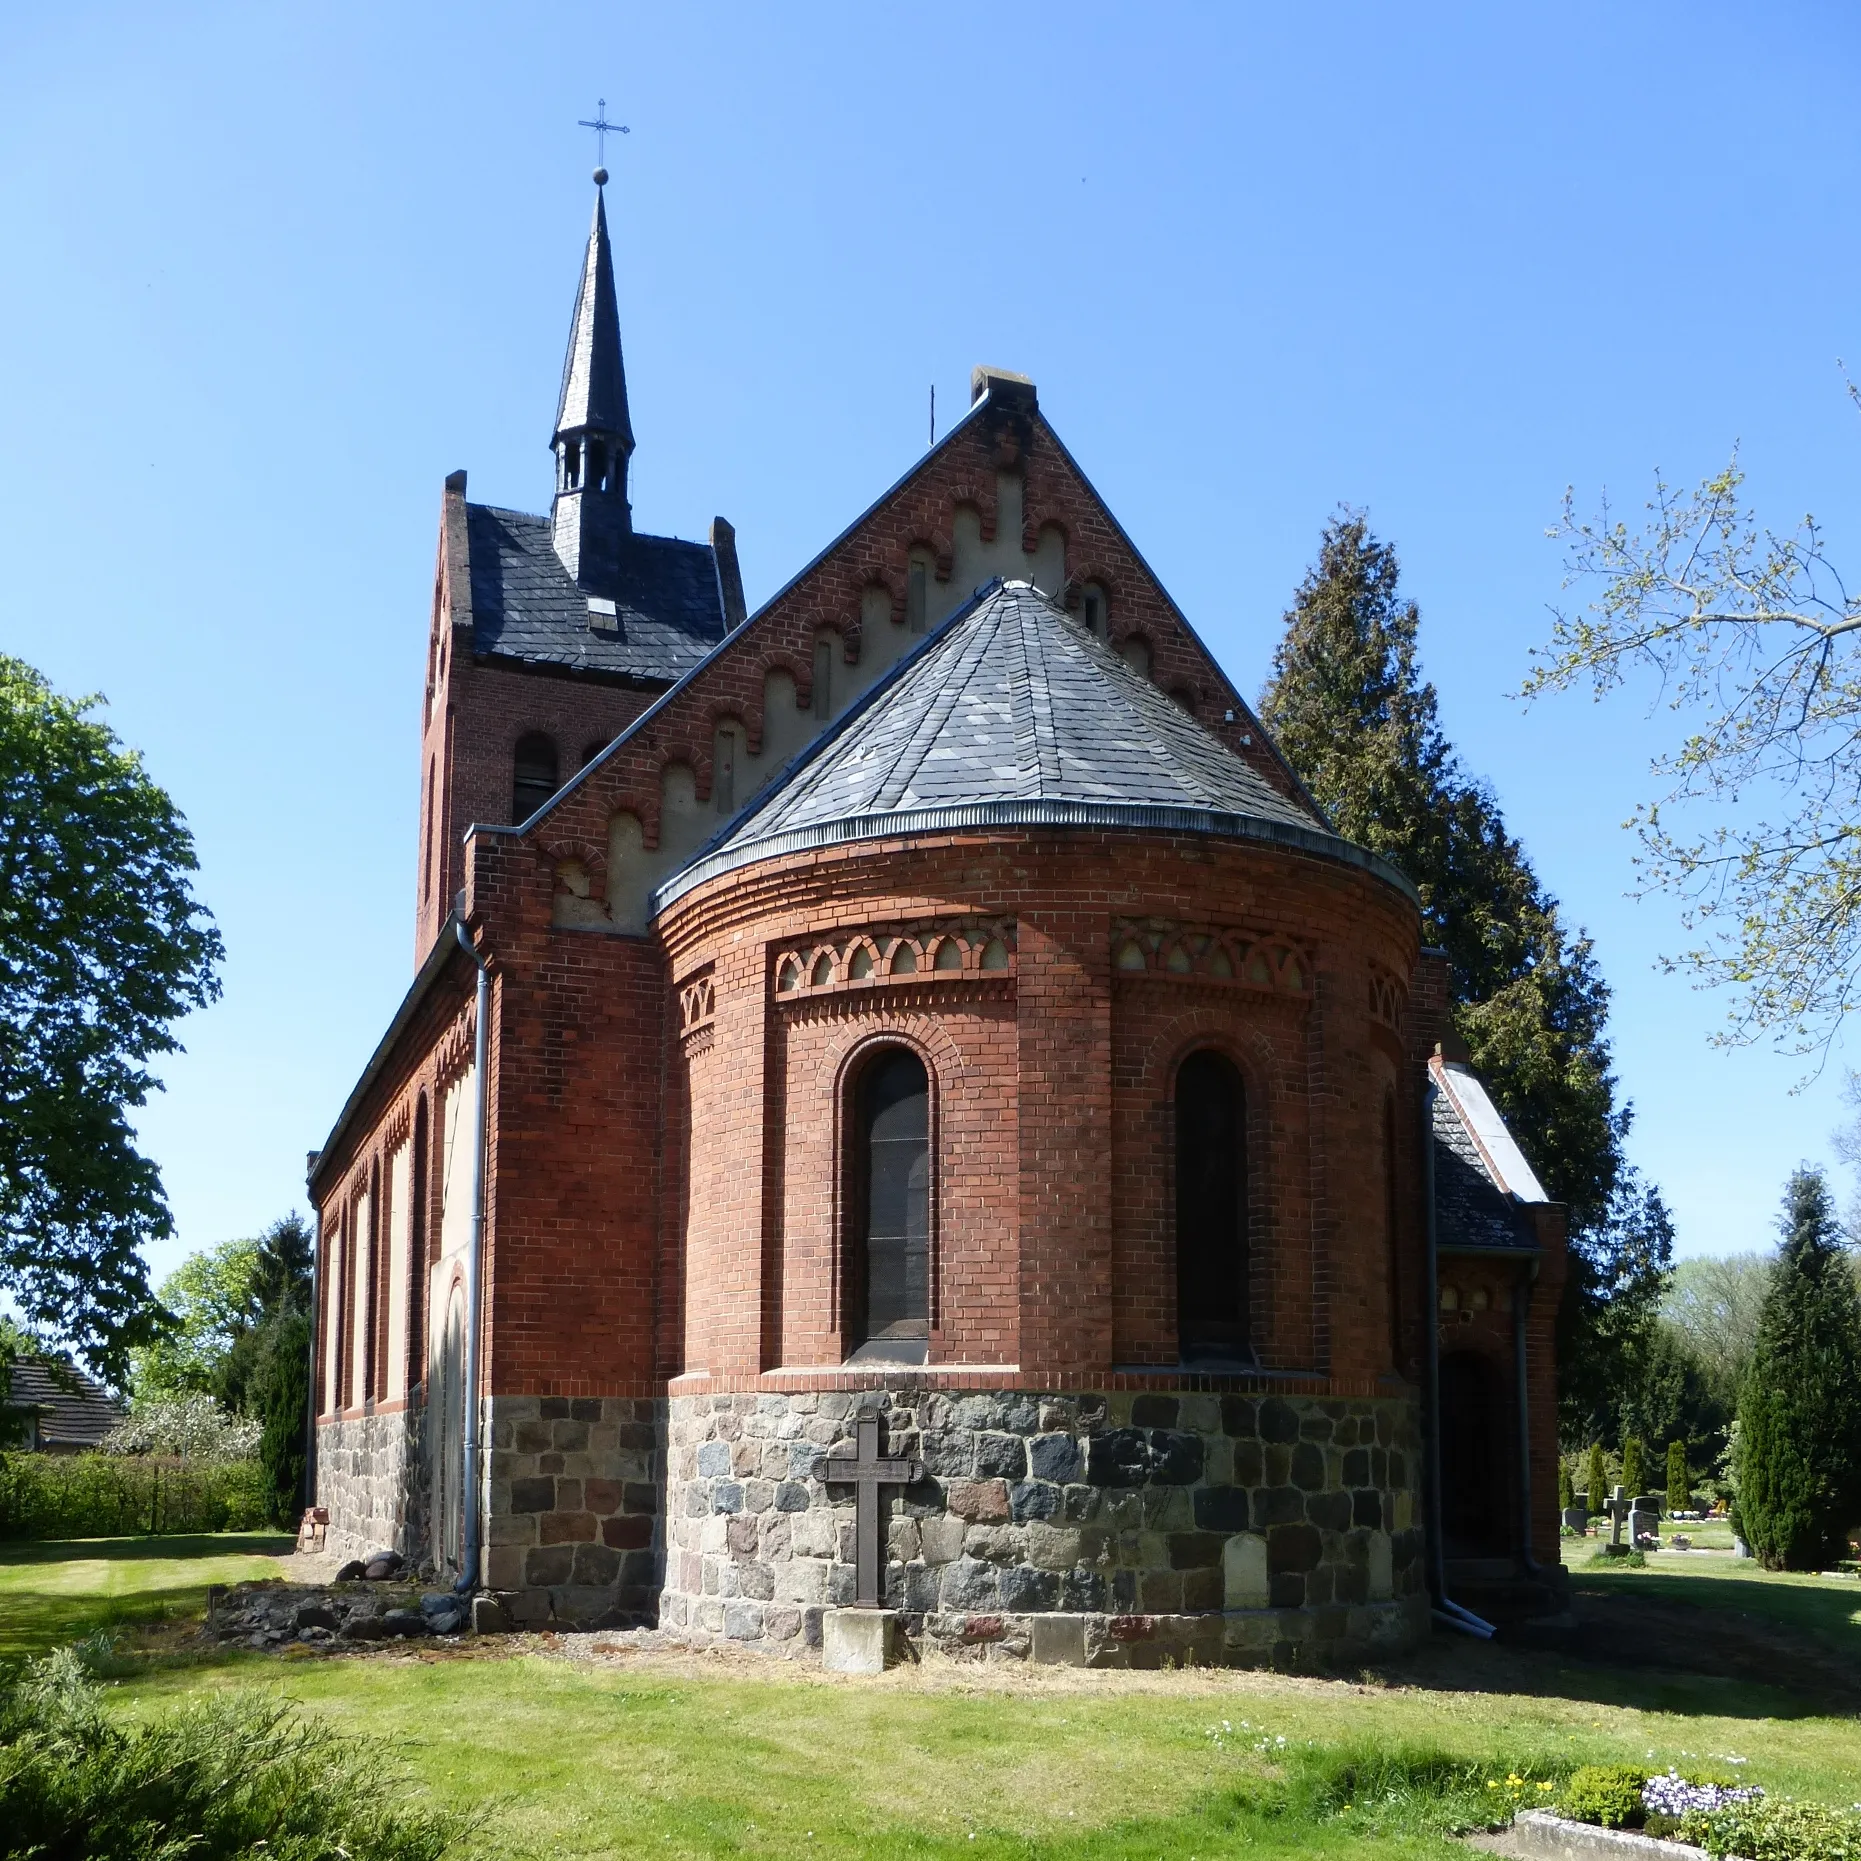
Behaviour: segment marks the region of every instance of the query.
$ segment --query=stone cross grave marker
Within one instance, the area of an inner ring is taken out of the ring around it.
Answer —
[[[1621,1483],[1613,1488],[1610,1498],[1604,1504],[1604,1510],[1612,1520],[1611,1548],[1621,1548],[1623,1527],[1633,1509]]]
[[[823,1479],[830,1484],[854,1484],[856,1491],[856,1606],[877,1608],[883,1604],[881,1582],[883,1525],[880,1486],[909,1484],[922,1476],[920,1463],[904,1457],[881,1458],[879,1451],[880,1425],[877,1413],[863,1409],[856,1418],[856,1457],[831,1457],[823,1463]]]

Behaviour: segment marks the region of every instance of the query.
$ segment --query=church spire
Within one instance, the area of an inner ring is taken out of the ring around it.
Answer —
[[[590,593],[605,593],[617,570],[619,545],[631,528],[628,483],[629,460],[634,446],[628,408],[610,244],[604,206],[605,169],[596,169],[597,196],[570,331],[552,443],[556,458],[556,493],[552,512],[555,547],[569,573]]]

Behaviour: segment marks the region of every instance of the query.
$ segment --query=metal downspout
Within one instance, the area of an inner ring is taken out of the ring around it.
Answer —
[[[1428,1575],[1434,1597],[1433,1618],[1444,1626],[1480,1639],[1491,1639],[1496,1632],[1493,1625],[1452,1601],[1447,1595],[1442,1528],[1439,1390],[1439,1322],[1438,1243],[1435,1190],[1434,1137],[1434,1108],[1439,1090],[1430,1074],[1425,1091],[1423,1128],[1427,1309],[1425,1313],[1425,1463],[1428,1515]]]
[[[467,1253],[467,1321],[462,1389],[463,1411],[463,1464],[462,1476],[463,1544],[460,1573],[454,1591],[463,1595],[476,1588],[481,1551],[478,1484],[480,1431],[479,1352],[482,1312],[488,1080],[488,1027],[490,1015],[489,960],[477,951],[462,920],[454,922],[458,943],[477,967],[474,1048],[473,1164],[470,1237]]]
[[[321,1292],[321,1276],[325,1239],[323,1215],[320,1205],[316,1209],[317,1232],[313,1259],[309,1340],[308,1391],[305,1422],[305,1458],[304,1491],[299,1496],[304,1507],[315,1507],[317,1485],[317,1432],[319,1339],[324,1319]]]

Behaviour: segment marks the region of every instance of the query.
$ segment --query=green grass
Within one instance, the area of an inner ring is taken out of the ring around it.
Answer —
[[[1201,1671],[1144,1675],[930,1665],[860,1682],[744,1656],[631,1656],[589,1665],[547,1656],[403,1649],[335,1659],[268,1657],[241,1651],[180,1664],[154,1659],[111,1688],[114,1710],[145,1714],[204,1690],[246,1685],[292,1701],[392,1756],[445,1802],[490,1810],[486,1853],[559,1857],[850,1856],[1060,1861],[1265,1855],[1465,1857],[1443,1829],[1487,1801],[1543,1799],[1535,1784],[1580,1763],[1707,1764],[1801,1796],[1848,1803],[1861,1770],[1861,1722],[1728,1681],[1579,1664],[1560,1656],[1444,1638],[1404,1668],[1355,1680]],[[80,1593],[124,1564],[84,1544],[54,1581],[55,1559],[0,1566],[0,1617],[15,1640],[41,1646],[82,1615]],[[1689,1586],[1685,1596],[1749,1609],[1759,1593],[1816,1598],[1786,1624],[1827,1633],[1829,1601],[1861,1604],[1861,1590],[1720,1573],[1719,1560],[1679,1560],[1670,1577],[1657,1558],[1649,1570],[1581,1581]],[[168,1607],[251,1557],[250,1541],[205,1541],[157,1583],[94,1598],[118,1610],[135,1595]],[[1514,1768],[1530,1789],[1509,1792],[1502,1780]]]
[[[274,1533],[230,1533],[187,1537],[142,1537],[0,1543],[0,1660],[29,1655],[103,1631],[203,1613],[208,1586],[281,1575],[276,1557],[292,1548],[291,1538]]]
[[[1613,1569],[1605,1565],[1581,1565],[1579,1588],[1650,1596],[1705,1608],[1735,1610],[1758,1616],[1810,1638],[1827,1650],[1861,1664],[1861,1581],[1851,1575],[1774,1573],[1764,1571],[1754,1560],[1727,1557],[1694,1558],[1682,1553],[1648,1553],[1644,1570]]]

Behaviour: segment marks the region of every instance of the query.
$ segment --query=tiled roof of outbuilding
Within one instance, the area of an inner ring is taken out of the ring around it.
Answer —
[[[1365,866],[1407,891],[1407,882],[1384,862],[1341,839],[1298,803],[1280,792],[1030,583],[993,583],[888,675],[720,838],[657,894],[658,906],[714,873],[800,847],[986,825],[1119,826],[1272,839]]]
[[[8,1405],[34,1413],[34,1446],[68,1450],[95,1447],[124,1417],[123,1407],[103,1387],[67,1361],[58,1366],[57,1374],[46,1361],[24,1358],[13,1363]]]
[[[621,544],[616,630],[596,632],[589,625],[588,596],[576,586],[556,553],[549,518],[482,505],[466,505],[475,653],[668,684],[683,676],[723,639],[725,628],[714,555],[708,544],[635,534]]]

